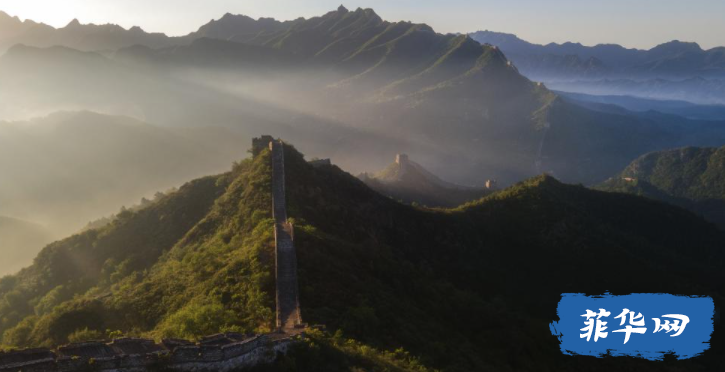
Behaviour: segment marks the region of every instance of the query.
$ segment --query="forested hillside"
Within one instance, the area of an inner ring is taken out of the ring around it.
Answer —
[[[638,158],[622,171],[619,175],[609,180],[597,187],[605,190],[629,193],[660,200],[689,209],[725,229],[725,147],[717,148],[697,148],[689,147],[679,149],[650,153]]]
[[[402,205],[373,191],[357,179],[335,167],[312,168],[292,146],[285,148],[288,214],[294,223],[303,318],[311,324],[325,324],[332,336],[317,335],[321,346],[305,344],[274,369],[289,363],[308,365],[321,352],[332,365],[377,365],[404,360],[407,368],[417,365],[451,371],[494,368],[539,371],[543,365],[560,370],[606,370],[630,363],[643,371],[664,368],[662,362],[559,357],[558,346],[548,328],[561,292],[666,292],[710,294],[721,304],[724,234],[688,212],[639,197],[595,191],[563,184],[547,176],[537,177],[460,208],[433,212]],[[193,338],[222,330],[267,331],[272,326],[274,302],[273,246],[269,152],[237,164],[231,172],[193,181],[142,210],[119,215],[112,224],[62,240],[45,248],[30,268],[0,281],[3,344],[18,346],[52,345],[92,337],[103,337],[110,330],[132,335]],[[699,359],[680,362],[683,368],[718,365],[721,345],[714,338],[711,352]],[[391,351],[403,347],[415,360],[403,354],[365,354],[363,345]]]

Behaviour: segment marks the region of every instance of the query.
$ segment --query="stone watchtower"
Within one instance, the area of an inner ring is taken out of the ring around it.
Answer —
[[[398,154],[397,153],[395,162],[400,165],[403,166],[408,163],[409,159],[407,154]]]
[[[252,143],[252,153],[254,157],[255,157],[265,149],[269,148],[269,143],[275,140],[271,135],[263,135],[257,138],[253,138]]]
[[[403,154],[401,153],[396,155],[396,159],[395,161],[397,165],[398,163],[399,169],[399,176],[405,174],[409,166],[409,158],[407,154]]]

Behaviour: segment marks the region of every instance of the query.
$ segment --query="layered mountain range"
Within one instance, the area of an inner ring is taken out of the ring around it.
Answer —
[[[602,44],[594,46],[585,46],[579,43],[572,43],[539,45],[525,41],[514,35],[489,31],[479,31],[469,35],[475,40],[500,47],[524,75],[535,80],[546,82],[550,88],[571,92],[602,95],[625,95],[668,100],[684,100],[701,104],[725,104],[725,46],[704,50],[696,43],[675,41],[662,44],[648,50],[630,49],[614,44]]]
[[[725,79],[706,79],[699,77],[694,77],[680,80],[654,79],[643,80],[620,78],[607,78],[595,80],[553,81],[548,84],[554,89],[577,93],[582,93],[596,95],[609,95],[632,96],[657,100],[675,100],[686,101],[700,105],[710,105],[725,106]]]
[[[550,79],[556,77],[563,78],[588,77],[593,78],[605,76],[634,77],[686,78],[697,77],[725,77],[725,46],[704,50],[696,43],[676,40],[656,46],[649,50],[629,49],[616,44],[601,44],[594,46],[585,46],[579,43],[566,42],[562,44],[552,43],[544,45],[530,43],[519,38],[515,35],[488,31],[478,31],[469,35],[479,42],[499,46],[525,74]]]
[[[337,163],[352,171],[363,171],[362,161],[382,168],[395,153],[405,152],[418,159],[425,159],[432,172],[459,183],[479,185],[491,178],[507,184],[544,171],[571,182],[596,183],[614,174],[637,156],[650,151],[685,145],[710,146],[725,138],[725,128],[708,122],[662,121],[625,114],[603,114],[563,101],[545,87],[524,78],[499,48],[481,44],[464,35],[443,35],[422,24],[384,21],[370,9],[348,10],[343,7],[319,17],[285,22],[228,15],[201,28],[178,45],[162,47],[149,43],[121,48],[105,55],[60,47],[13,46],[0,60],[0,73],[5,83],[0,90],[5,116],[20,116],[63,108],[81,108],[132,116],[163,126],[225,126],[249,137],[264,131],[288,137],[312,155],[332,156]]]

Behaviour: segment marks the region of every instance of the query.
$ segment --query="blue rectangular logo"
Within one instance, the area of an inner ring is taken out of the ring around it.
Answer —
[[[691,358],[700,354],[710,347],[709,343],[714,327],[715,306],[711,297],[698,297],[678,296],[667,294],[634,294],[619,296],[610,295],[592,296],[571,293],[563,294],[557,309],[559,320],[550,324],[551,333],[559,338],[562,353],[573,355],[587,355],[600,357],[606,355],[636,356],[652,360],[662,359],[665,354],[673,354],[679,359]]]

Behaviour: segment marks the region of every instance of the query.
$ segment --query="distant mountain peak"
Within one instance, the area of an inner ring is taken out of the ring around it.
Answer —
[[[565,46],[573,46],[582,47],[583,45],[579,42],[564,42],[564,43],[560,45]],[[558,45],[555,43],[550,43],[547,45]]]
[[[21,19],[17,16],[12,16],[6,12],[0,11],[0,23],[13,24],[37,24],[31,20],[27,19],[24,22],[20,20]]]
[[[678,40],[674,40],[669,42],[661,44],[651,50],[666,49],[670,50],[675,49],[684,50],[703,51],[699,44],[695,42],[686,42]]]
[[[451,189],[469,189],[469,187],[454,184],[443,180],[429,171],[419,164],[411,160],[407,154],[403,153],[397,153],[395,159],[395,161],[379,172],[372,177],[384,183],[397,182],[425,182],[433,184],[439,187]]]
[[[222,17],[217,20],[212,20],[212,23],[217,22],[230,22],[242,20],[249,20],[253,21],[254,19],[248,16],[241,14],[234,14],[227,12]]]
[[[355,11],[355,13],[361,13],[369,17],[376,17],[380,18],[374,10],[375,9],[369,8],[364,8],[358,7]]]
[[[410,160],[407,154],[400,153],[395,156],[395,161],[379,172],[373,175],[366,173],[361,174],[359,178],[369,186],[382,194],[407,203],[416,203],[432,207],[454,207],[469,201],[477,200],[491,193],[495,187],[495,181],[490,180],[487,184],[491,186],[486,188],[476,188],[463,186],[448,182],[441,179],[418,164]]]
[[[77,18],[74,18],[71,22],[67,24],[65,28],[68,28],[81,26],[81,24]]]
[[[343,13],[347,13],[349,12],[347,8],[343,5],[342,4],[337,8],[337,12],[341,13],[345,14]]]
[[[234,14],[227,12],[218,20],[212,21],[215,22],[224,22],[243,21],[254,21],[254,19],[246,15],[240,14]],[[262,19],[264,18],[260,18],[260,20]]]

